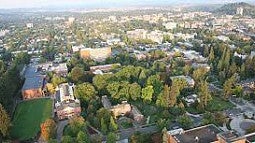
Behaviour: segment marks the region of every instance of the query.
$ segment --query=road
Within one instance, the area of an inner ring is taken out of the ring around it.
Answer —
[[[62,120],[64,121],[59,121],[57,127],[57,142],[60,143],[61,141],[61,140],[65,126],[68,124],[68,120]]]

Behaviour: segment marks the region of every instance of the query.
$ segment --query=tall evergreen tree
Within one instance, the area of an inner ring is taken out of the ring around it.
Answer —
[[[8,133],[8,132],[10,125],[10,119],[7,113],[3,107],[1,103],[0,105],[0,133],[5,137]]]
[[[208,87],[208,83],[206,81],[202,81],[200,84],[199,88],[199,92],[198,93],[200,101],[199,104],[202,109],[204,109],[207,105],[207,104],[212,98],[209,91]]]
[[[162,131],[162,143],[168,143],[168,136],[167,129],[165,127]]]
[[[105,122],[104,118],[101,118],[101,131],[105,134],[106,134],[108,130],[107,125]]]
[[[118,126],[115,122],[112,116],[110,117],[110,121],[109,130],[112,131],[116,131],[118,128]]]

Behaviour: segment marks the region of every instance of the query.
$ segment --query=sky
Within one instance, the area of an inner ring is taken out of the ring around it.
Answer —
[[[0,0],[0,7],[1,9],[20,8],[37,8],[58,7],[74,7],[95,8],[101,8],[127,6],[137,6],[148,5],[153,6],[153,5],[157,6],[161,5],[161,6],[165,5],[178,4],[184,3],[191,4],[199,4],[208,3],[208,0]],[[244,1],[242,0],[210,0],[209,3],[224,3],[229,2]]]

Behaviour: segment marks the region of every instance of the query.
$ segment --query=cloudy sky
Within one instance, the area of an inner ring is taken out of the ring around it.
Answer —
[[[123,6],[131,6],[152,5],[166,5],[175,4],[186,3],[190,4],[195,3],[208,3],[208,0],[0,0],[0,8],[19,8],[46,7],[52,7],[56,6],[63,7],[68,6],[66,7],[75,6],[79,6],[91,8],[99,8]],[[229,2],[242,1],[240,0],[210,0],[209,3],[218,3]]]

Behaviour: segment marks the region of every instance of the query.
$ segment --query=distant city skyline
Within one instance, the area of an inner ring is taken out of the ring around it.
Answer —
[[[240,2],[245,1],[252,2],[252,0],[212,0],[208,2],[209,1],[199,0],[0,0],[0,8],[2,9],[23,8],[45,8],[50,7],[50,8],[54,7],[65,8],[73,8],[71,7],[78,8],[76,7],[83,8],[113,8],[117,7],[134,6],[158,6],[182,4],[220,4],[225,3]]]

